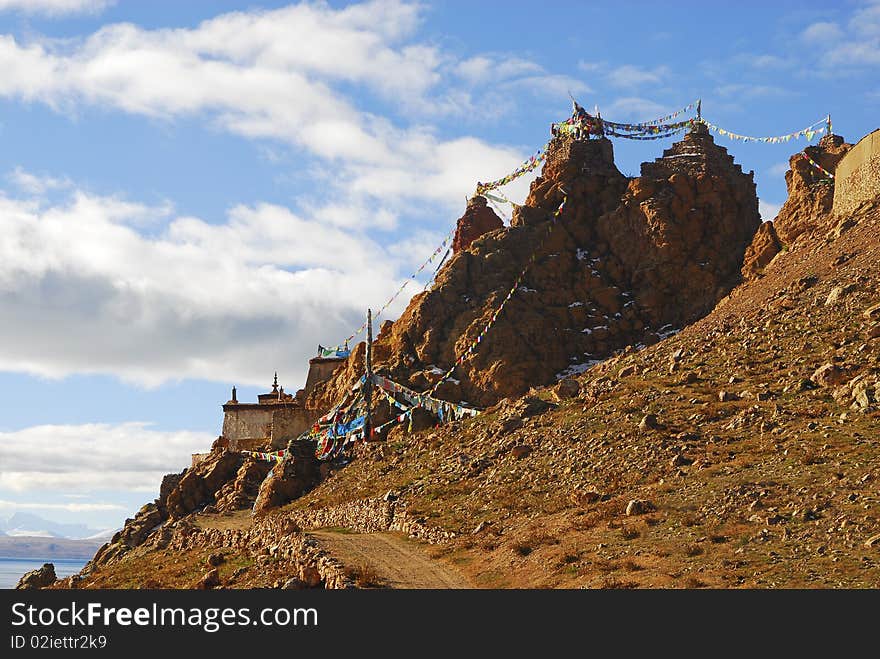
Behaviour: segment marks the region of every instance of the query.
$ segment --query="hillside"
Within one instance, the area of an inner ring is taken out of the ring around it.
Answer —
[[[832,210],[833,184],[794,156],[786,176],[790,197],[775,223],[759,225],[753,184],[706,136],[695,131],[634,179],[624,179],[601,149],[549,160],[510,229],[493,229],[456,253],[431,290],[416,297],[399,321],[384,326],[375,348],[380,369],[413,385],[430,383],[431,367],[448,365],[472,337],[537,241],[564,193],[570,201],[527,282],[540,296],[520,295],[460,377],[460,389],[446,392],[489,405],[479,417],[410,433],[398,425],[381,441],[356,444],[351,457],[315,466],[299,447],[292,465],[262,482],[266,469],[218,446],[198,468],[175,480],[104,548],[79,578],[58,582],[60,587],[287,587],[368,585],[369,565],[347,565],[306,531],[311,527],[336,527],[359,533],[399,531],[429,543],[430,554],[480,587],[880,587],[880,262],[880,204],[876,199],[838,217]],[[270,481],[294,500],[253,518],[249,508]],[[850,146],[830,135],[808,153],[829,169]],[[356,375],[363,346],[316,400],[328,398]],[[557,375],[586,352],[599,363],[555,384]],[[474,286],[473,302],[461,299],[463,285]],[[632,316],[622,313],[629,297]]]

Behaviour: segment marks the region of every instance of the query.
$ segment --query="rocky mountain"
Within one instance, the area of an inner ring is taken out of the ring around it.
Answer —
[[[92,528],[80,523],[63,523],[52,521],[31,513],[16,512],[6,518],[0,518],[0,532],[9,536],[43,537],[77,539],[100,539],[105,535],[109,535],[109,530]]]
[[[716,145],[705,127],[700,124],[654,162],[643,164],[641,176],[627,180],[614,165],[612,144],[607,138],[579,142],[562,136],[551,143],[542,175],[534,181],[524,205],[515,209],[510,227],[505,227],[481,197],[473,199],[459,222],[454,255],[440,272],[432,289],[415,296],[397,322],[384,324],[374,345],[373,361],[376,370],[419,391],[431,385],[475,340],[534,251],[534,260],[517,292],[473,358],[463,363],[437,393],[443,399],[486,405],[577,372],[627,346],[652,343],[704,315],[739,282],[744,252],[760,223],[753,173],[745,174],[723,147]],[[345,369],[311,396],[311,406],[327,409],[345,391],[362,367],[363,343]],[[558,220],[552,217],[564,198],[568,200]]]
[[[488,406],[478,417],[408,433],[400,425],[383,441],[360,442],[345,459],[317,464],[310,443],[290,444],[295,458],[280,468],[227,451],[220,442],[193,468],[165,477],[158,500],[143,507],[81,573],[55,587],[348,587],[367,581],[341,564],[309,529],[332,527],[357,532],[398,531],[432,544],[434,560],[457,566],[474,585],[485,587],[880,587],[880,297],[880,196],[835,215],[834,182],[798,154],[786,176],[790,197],[774,222],[759,224],[754,183],[706,133],[698,128],[629,180],[615,168],[608,140],[558,141],[510,227],[498,227],[485,203],[473,199],[459,225],[453,256],[429,291],[416,296],[398,322],[383,324],[373,350],[378,370],[417,389],[428,386],[469,345],[539,245],[533,264],[486,342],[439,392],[449,400],[465,399]],[[360,374],[364,345],[309,402],[317,408],[332,400]],[[841,138],[830,135],[806,153],[829,173],[850,148]],[[559,219],[552,220],[564,197],[568,200]]]

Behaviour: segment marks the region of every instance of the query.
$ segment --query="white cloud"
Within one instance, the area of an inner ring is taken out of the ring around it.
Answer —
[[[759,213],[763,221],[768,221],[774,219],[781,209],[781,204],[780,204],[759,200]]]
[[[257,10],[224,14],[189,29],[146,30],[131,24],[110,24],[82,40],[18,42],[12,35],[0,36],[0,96],[44,103],[62,113],[83,104],[166,120],[189,116],[206,116],[222,129],[248,138],[280,141],[334,166],[332,185],[338,189],[345,180],[349,189],[398,203],[426,197],[456,209],[462,196],[471,192],[476,179],[504,173],[501,163],[515,164],[524,154],[515,149],[494,147],[473,138],[443,141],[420,118],[452,113],[476,116],[506,111],[516,94],[528,93],[560,97],[589,89],[580,80],[547,72],[535,62],[512,56],[480,55],[460,61],[413,39],[419,20],[419,7],[394,0],[377,0],[336,10],[322,4],[300,4],[271,11]],[[467,155],[468,170],[446,156],[466,142],[477,148]],[[498,82],[489,93],[482,90],[486,76]],[[387,116],[378,115],[374,104],[388,104]],[[344,84],[358,89],[357,95],[338,90]],[[427,187],[413,184],[427,178]],[[375,102],[366,110],[366,98]]]
[[[642,68],[632,65],[624,65],[615,68],[609,72],[608,77],[609,81],[614,85],[620,87],[638,87],[647,85],[660,84],[669,72],[667,67],[661,66],[652,69]]]
[[[530,76],[543,73],[543,67],[534,62],[516,57],[510,57],[502,58],[489,55],[479,55],[460,61],[453,70],[462,78],[472,85],[481,85],[521,76]]]
[[[802,39],[810,43],[827,45],[831,42],[836,42],[843,36],[843,32],[837,23],[831,22],[816,22],[807,27],[801,34]]]
[[[23,501],[23,502],[0,500],[0,509],[14,510],[42,510],[61,511],[70,513],[99,512],[125,510],[125,507],[118,504],[106,503],[36,503]],[[0,478],[2,478],[2,473],[0,473]]]
[[[880,3],[875,0],[864,4],[854,11],[844,27],[835,22],[819,22],[811,24],[802,32],[801,37],[817,51],[818,59],[818,67],[824,75],[844,75],[860,69],[880,66]]]
[[[4,218],[4,230],[0,236],[0,315],[13,321],[0,324],[0,369],[56,377],[77,373],[110,373],[148,386],[185,377],[259,384],[275,369],[294,374],[300,383],[314,344],[334,342],[359,324],[365,306],[385,299],[403,283],[397,272],[410,265],[411,255],[384,249],[359,230],[347,228],[349,208],[334,206],[316,211],[317,220],[308,220],[281,206],[261,204],[231,208],[225,223],[210,224],[196,217],[170,216],[147,235],[139,230],[138,219],[161,211],[135,203],[73,191],[64,203],[52,205],[0,196],[0,213]],[[399,313],[406,302],[406,295],[388,313]],[[441,234],[425,232],[439,244]],[[336,223],[322,221],[336,216]]]
[[[121,424],[43,425],[0,434],[0,487],[19,492],[39,492],[56,489],[85,492],[108,489],[150,492],[155,491],[164,474],[179,471],[189,465],[191,453],[208,450],[214,437],[206,433],[181,431],[167,432],[152,430],[146,424],[133,422]],[[44,508],[82,512],[122,509],[112,504],[86,503],[24,504],[10,501],[7,506],[15,508]]]
[[[653,119],[679,108],[669,108],[669,107],[648,99],[630,96],[618,98],[607,107],[599,107],[604,116],[619,118],[624,121],[643,121]]]
[[[69,178],[55,178],[48,176],[41,176],[30,173],[19,166],[15,168],[8,174],[7,178],[11,183],[24,192],[36,196],[41,196],[50,191],[67,189],[73,185]]]
[[[876,0],[872,0],[855,12],[849,22],[849,26],[852,31],[857,34],[864,37],[880,37],[880,1]]]
[[[49,16],[58,16],[76,14],[96,14],[115,3],[115,0],[0,0],[0,12],[7,11],[16,11],[27,14],[39,14]]]

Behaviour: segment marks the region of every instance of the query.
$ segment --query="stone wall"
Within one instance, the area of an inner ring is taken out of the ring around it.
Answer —
[[[331,358],[314,358],[309,361],[309,371],[304,389],[305,396],[307,396],[313,391],[317,384],[325,382],[330,379],[336,369],[341,366],[346,364],[347,359]]]
[[[880,197],[880,129],[877,129],[860,140],[838,164],[835,174],[835,186],[833,208],[834,214],[843,215],[852,212],[861,204]]]
[[[230,409],[225,412],[223,426],[222,435],[230,440],[261,438],[267,439],[271,436],[272,409],[268,407],[264,410],[252,405],[240,406],[242,409]]]
[[[310,586],[331,589],[354,588],[353,580],[346,575],[344,566],[317,545],[314,540],[302,534],[284,518],[274,517],[256,521],[250,530],[226,529],[200,529],[191,525],[178,525],[170,532],[154,534],[153,546],[179,551],[200,548],[219,550],[226,548],[239,550],[254,555],[265,555],[277,560],[286,560],[292,564],[291,576],[297,577]]]
[[[297,526],[303,528],[339,527],[346,528],[362,533],[369,533],[385,531],[396,531],[404,533],[409,537],[421,539],[431,544],[442,544],[455,537],[454,533],[445,531],[426,525],[422,519],[414,517],[408,514],[404,503],[388,498],[374,498],[361,500],[321,509],[286,513],[284,516]]]
[[[271,444],[273,449],[285,448],[290,439],[294,439],[310,428],[314,422],[320,415],[320,411],[289,407],[276,409],[272,415],[271,436]]]

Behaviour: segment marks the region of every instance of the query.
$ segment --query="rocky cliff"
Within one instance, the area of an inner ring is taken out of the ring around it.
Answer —
[[[373,348],[376,370],[416,389],[425,389],[468,348],[486,324],[533,253],[535,259],[518,290],[473,358],[466,361],[437,393],[445,399],[487,405],[570,374],[629,345],[656,342],[659,337],[706,314],[739,280],[743,255],[760,223],[754,181],[700,125],[654,162],[643,164],[640,178],[626,179],[614,164],[612,144],[606,139],[579,141],[558,137],[551,145],[541,176],[534,181],[524,205],[516,208],[509,228],[498,228],[484,203],[472,201],[460,223],[458,250],[439,273],[431,290],[415,296],[397,322],[384,324]],[[361,371],[363,348],[360,344],[347,368],[311,396],[310,406],[329,407]],[[565,197],[567,202],[554,227],[553,212]]]
[[[832,173],[836,170],[838,164],[852,147],[842,136],[831,134],[823,137],[816,146],[810,146],[789,158],[789,169],[785,175],[788,197],[774,220],[766,222],[760,227],[745,256],[742,270],[743,278],[752,279],[761,275],[763,270],[782,249],[793,244],[800,236],[818,229],[831,230],[835,222],[832,210],[834,194],[834,180],[818,169],[804,157],[804,153],[826,171]]]

